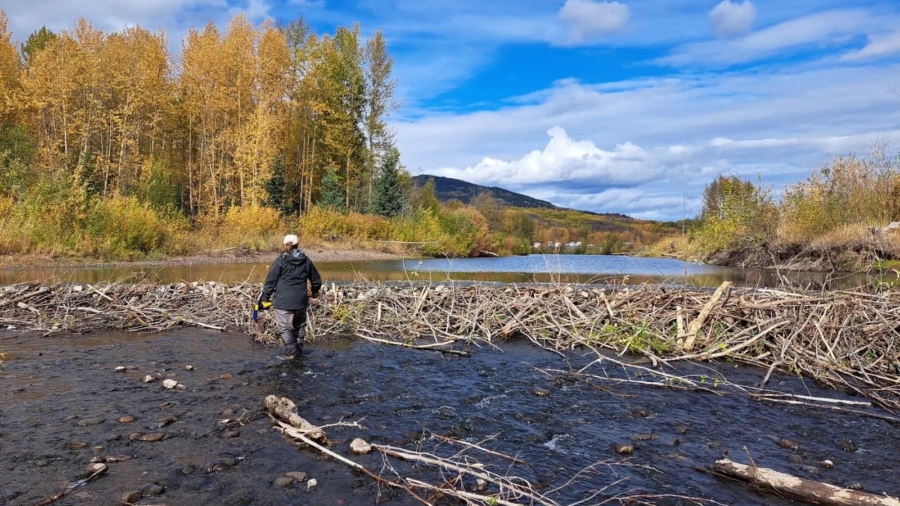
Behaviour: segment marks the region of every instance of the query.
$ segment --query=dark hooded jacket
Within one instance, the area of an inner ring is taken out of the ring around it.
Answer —
[[[266,301],[271,299],[274,309],[291,310],[301,310],[308,307],[308,296],[307,281],[310,281],[312,295],[317,296],[322,284],[319,273],[311,260],[301,251],[296,257],[284,252],[274,262],[267,276],[260,299]],[[270,299],[274,294],[274,298]]]

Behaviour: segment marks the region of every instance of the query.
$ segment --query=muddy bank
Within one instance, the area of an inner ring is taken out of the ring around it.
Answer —
[[[838,247],[820,248],[807,245],[769,245],[749,246],[735,250],[721,251],[708,256],[704,261],[708,264],[725,267],[775,269],[798,271],[826,272],[859,272],[872,270],[874,262],[894,259],[894,253],[887,247],[880,247],[877,242],[862,244],[855,244]]]
[[[0,269],[15,270],[22,270],[42,268],[113,268],[126,266],[145,267],[224,264],[235,263],[270,263],[278,255],[279,251],[257,252],[242,248],[228,248],[189,256],[129,261],[107,262],[89,259],[51,256],[35,254],[23,255],[0,255]],[[335,249],[325,246],[301,247],[315,262],[345,262],[408,259],[411,255],[387,251],[356,249]]]
[[[805,407],[754,402],[745,397],[698,391],[675,391],[617,382],[628,377],[613,364],[595,364],[586,370],[603,379],[584,380],[567,373],[587,366],[597,355],[572,352],[559,356],[521,341],[505,343],[500,349],[470,346],[471,358],[335,338],[315,342],[301,364],[276,364],[271,351],[240,334],[184,329],[161,334],[105,333],[49,338],[0,334],[0,347],[10,354],[0,377],[0,505],[32,505],[60,492],[81,476],[92,459],[107,461],[108,473],[76,489],[55,504],[118,504],[124,497],[137,504],[419,504],[406,495],[375,486],[371,479],[313,451],[298,448],[274,430],[262,410],[264,396],[273,394],[294,399],[305,418],[318,425],[359,419],[365,428],[328,428],[331,449],[384,476],[402,475],[438,485],[444,480],[437,469],[351,453],[347,446],[355,437],[447,457],[463,449],[431,435],[461,439],[519,459],[523,464],[474,452],[466,454],[497,472],[521,477],[562,504],[573,504],[610,485],[588,505],[613,497],[643,495],[647,504],[697,504],[686,496],[737,505],[785,505],[797,503],[694,471],[725,455],[747,464],[750,455],[758,465],[846,487],[857,485],[876,493],[900,494],[900,458],[894,450],[898,428],[883,420]],[[703,366],[683,362],[668,372],[704,380],[713,392],[720,377],[737,384],[757,384],[765,371],[725,362]],[[856,398],[818,388],[808,380],[774,374],[772,387],[797,394],[852,400]],[[186,388],[169,390],[141,380],[150,373],[173,378]],[[632,454],[617,454],[615,447],[632,445]],[[823,460],[832,460],[833,468],[821,467]],[[595,466],[571,482],[576,473]]]

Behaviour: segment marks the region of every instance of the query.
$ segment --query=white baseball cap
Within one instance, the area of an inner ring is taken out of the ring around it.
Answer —
[[[293,234],[290,234],[285,236],[283,240],[283,244],[291,244],[295,245],[299,244],[299,240],[297,236]]]

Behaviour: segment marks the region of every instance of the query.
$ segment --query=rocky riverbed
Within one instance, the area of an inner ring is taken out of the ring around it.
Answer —
[[[802,406],[761,403],[739,396],[652,388],[625,381],[631,376],[615,365],[596,365],[590,370],[609,381],[587,381],[548,370],[571,371],[585,366],[597,356],[572,353],[562,357],[523,342],[469,349],[471,357],[399,348],[340,338],[318,341],[300,363],[281,363],[273,358],[273,350],[254,343],[244,334],[182,329],[154,334],[104,332],[48,337],[0,333],[0,350],[8,354],[0,375],[0,505],[33,505],[67,491],[55,504],[335,504],[419,504],[405,493],[391,490],[332,458],[299,446],[275,431],[262,406],[266,394],[292,398],[306,420],[321,425],[357,420],[363,428],[335,426],[327,429],[330,449],[387,478],[411,477],[437,485],[452,476],[430,467],[384,459],[378,452],[358,456],[348,448],[355,438],[448,457],[463,449],[441,438],[459,439],[516,458],[518,462],[473,451],[467,454],[497,472],[521,477],[562,505],[575,503],[611,485],[587,505],[618,496],[642,497],[646,504],[788,505],[792,501],[751,491],[743,485],[698,472],[723,455],[795,475],[877,493],[900,494],[900,456],[895,452],[898,428],[885,420]],[[678,364],[674,374],[690,375],[716,392],[718,376],[737,384],[757,384],[766,371],[725,362],[715,365]],[[818,397],[860,400],[817,387],[809,379],[775,375],[769,385],[785,392]],[[109,467],[106,472],[69,490],[99,462]],[[482,484],[463,482],[469,491]]]

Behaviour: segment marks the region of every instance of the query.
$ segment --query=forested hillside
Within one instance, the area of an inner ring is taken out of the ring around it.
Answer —
[[[487,192],[507,206],[527,208],[544,208],[553,209],[557,207],[549,202],[497,187],[488,187],[457,179],[430,175],[420,175],[412,178],[416,186],[423,187],[429,179],[433,179],[436,197],[443,202],[455,199],[469,205],[478,194]]]

